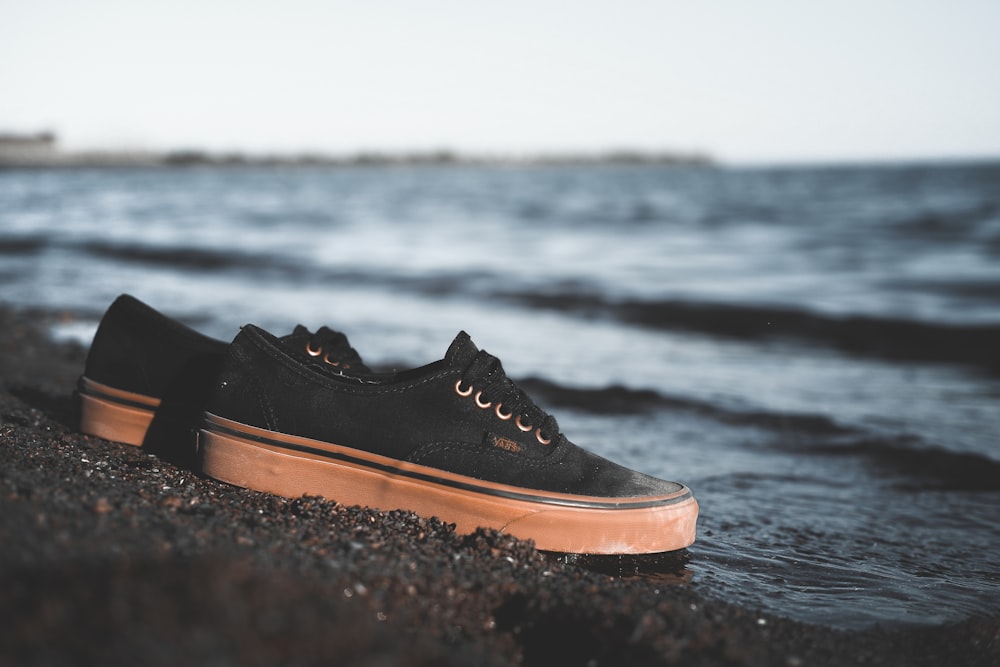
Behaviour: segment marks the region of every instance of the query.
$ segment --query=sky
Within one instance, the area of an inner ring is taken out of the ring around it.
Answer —
[[[113,149],[339,153],[446,149],[474,153],[586,152],[619,149],[704,152],[725,163],[987,158],[1000,157],[1000,3],[996,0],[787,2],[478,0],[345,1],[333,0],[0,0],[0,132],[56,131],[64,150]]]

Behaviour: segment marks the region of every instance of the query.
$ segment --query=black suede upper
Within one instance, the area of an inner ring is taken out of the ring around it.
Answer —
[[[165,393],[173,378],[191,359],[202,356],[221,358],[228,347],[226,343],[205,336],[166,316],[127,294],[123,294],[115,300],[104,315],[96,333],[86,361],[84,375],[94,381],[127,391],[157,397]]]
[[[318,365],[308,364],[289,354],[280,341],[257,327],[248,324],[232,343],[206,408],[210,414],[273,431],[327,442],[486,480],[542,491],[625,499],[674,493],[684,487],[635,472],[579,448],[556,431],[555,421],[535,406],[504,375],[498,361],[479,351],[464,332],[455,339],[444,359],[421,368],[392,375],[345,376]],[[522,411],[508,419],[499,418],[486,390]],[[491,402],[489,409],[476,406],[475,397],[482,390],[481,403]],[[517,427],[517,417],[534,428],[527,432]],[[456,383],[463,390],[474,389],[467,397],[456,393]]]

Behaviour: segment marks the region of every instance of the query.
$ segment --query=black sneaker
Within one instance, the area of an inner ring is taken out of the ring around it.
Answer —
[[[168,446],[177,433],[192,430],[204,406],[202,402],[214,380],[229,344],[207,337],[168,317],[129,295],[123,294],[114,301],[101,320],[86,361],[84,373],[79,380],[80,430],[84,433],[127,444],[155,448],[159,445]],[[282,339],[282,344],[304,361],[313,361],[353,372],[369,372],[343,334],[325,327],[314,333],[299,324],[292,334]]]
[[[463,534],[483,525],[535,541],[537,548],[550,551],[602,554],[651,553],[683,549],[694,541],[698,505],[688,488],[624,468],[574,445],[560,433],[555,419],[536,406],[505,374],[498,359],[478,349],[462,331],[439,362],[393,375],[349,377],[304,364],[285,350],[278,339],[248,324],[232,343],[207,406],[199,435],[202,470],[212,477],[244,487],[289,496],[320,495],[344,504],[408,510],[454,523]]]

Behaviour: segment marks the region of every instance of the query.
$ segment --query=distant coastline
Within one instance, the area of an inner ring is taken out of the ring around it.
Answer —
[[[196,149],[184,149],[165,151],[61,151],[56,137],[51,131],[32,135],[0,134],[0,168],[167,167],[191,167],[202,166],[225,167],[263,166],[272,167],[455,166],[477,165],[492,166],[656,165],[661,166],[712,166],[716,163],[709,155],[696,152],[650,151],[623,149],[599,151],[516,153],[465,153],[445,149],[412,151],[362,151],[340,154],[316,152],[273,153],[215,152]]]

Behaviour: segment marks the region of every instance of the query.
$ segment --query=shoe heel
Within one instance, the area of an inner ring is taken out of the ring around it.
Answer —
[[[83,433],[134,446],[141,446],[154,416],[158,401],[152,398],[126,392],[103,386],[84,378],[81,383],[80,400],[80,429]],[[109,392],[128,394],[131,405],[120,402]],[[150,407],[141,407],[135,403],[148,403]],[[91,395],[99,391],[100,395]]]

